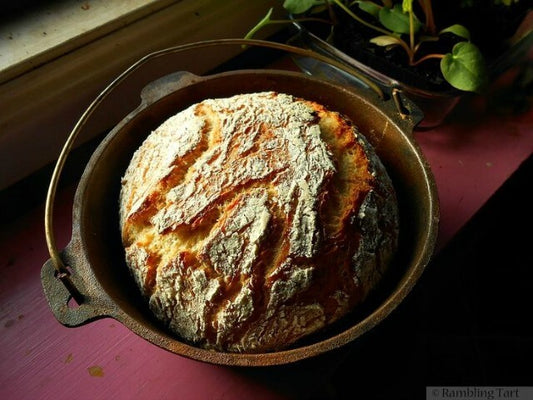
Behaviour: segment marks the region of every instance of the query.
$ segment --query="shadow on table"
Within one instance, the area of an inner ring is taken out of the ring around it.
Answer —
[[[379,326],[350,345],[314,359],[287,366],[254,369],[236,368],[236,372],[279,393],[281,398],[314,399],[412,399],[425,398],[425,386],[533,386],[533,329],[530,322],[533,299],[533,260],[531,227],[533,223],[533,196],[528,188],[533,180],[533,157],[530,157],[447,246],[433,260],[414,290],[392,315]]]

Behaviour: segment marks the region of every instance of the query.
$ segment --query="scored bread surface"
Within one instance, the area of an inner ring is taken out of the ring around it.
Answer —
[[[120,201],[120,223],[127,264],[155,316],[181,338],[204,348],[236,352],[259,352],[280,349],[340,318],[362,301],[378,281],[390,262],[397,245],[398,214],[394,190],[384,168],[370,146],[349,120],[317,103],[275,92],[263,92],[202,101],[176,114],[151,133],[134,155],[123,177]]]

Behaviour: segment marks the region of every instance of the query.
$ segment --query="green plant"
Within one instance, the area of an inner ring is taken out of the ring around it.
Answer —
[[[336,13],[340,11],[345,13],[359,23],[376,32],[376,36],[370,39],[371,44],[389,49],[399,46],[406,52],[408,66],[414,66],[432,59],[439,59],[441,72],[444,78],[451,86],[464,91],[479,91],[484,87],[487,81],[487,74],[484,60],[479,48],[470,41],[470,33],[464,25],[454,24],[439,30],[435,24],[431,0],[419,0],[414,5],[414,0],[383,0],[379,2],[368,0],[285,0],[283,6],[287,12],[293,16],[295,21],[307,21],[311,20],[325,22],[335,26],[337,20]],[[425,52],[421,51],[428,43],[438,42],[445,33],[456,35],[457,41],[447,51],[439,52]],[[264,17],[245,37],[251,37],[264,26],[270,24],[290,22],[292,20],[277,20],[271,19],[272,9]],[[319,13],[326,14],[328,19],[314,17]],[[357,14],[354,9],[360,10]]]

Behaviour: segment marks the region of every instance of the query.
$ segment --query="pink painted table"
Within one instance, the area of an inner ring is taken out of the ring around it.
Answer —
[[[0,399],[164,399],[234,399],[321,398],[327,394],[328,377],[333,373],[340,357],[338,352],[307,364],[263,369],[233,368],[209,365],[177,356],[148,343],[111,319],[104,319],[71,330],[57,323],[48,307],[40,284],[40,268],[48,258],[43,229],[43,208],[39,207],[0,228]],[[441,200],[441,221],[438,248],[442,248],[507,179],[533,151],[533,110],[519,116],[499,115],[489,112],[483,107],[472,107],[473,103],[460,105],[470,111],[456,113],[443,125],[430,131],[418,132],[416,136],[434,172]],[[57,199],[55,225],[59,248],[64,248],[70,237],[73,187],[61,191]]]

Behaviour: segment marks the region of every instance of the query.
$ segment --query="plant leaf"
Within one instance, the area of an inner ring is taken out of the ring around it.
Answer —
[[[356,1],[356,2],[360,9],[377,18],[378,18],[380,9],[382,8],[378,6],[378,5],[371,1]]]
[[[328,6],[325,3],[321,2],[320,3],[316,5],[309,10],[310,14],[318,14],[320,13],[328,10]]]
[[[452,52],[445,55],[440,64],[442,74],[449,83],[456,88],[467,91],[478,91],[487,83],[487,75],[485,65],[482,54],[476,46],[469,42],[460,42],[453,47]]]
[[[283,6],[289,13],[294,14],[300,14],[306,12],[314,6],[323,3],[323,1],[311,0],[284,0]]]
[[[439,34],[447,33],[445,32],[451,33],[459,37],[466,39],[466,40],[470,40],[470,33],[467,28],[462,25],[458,24],[454,24],[440,31]]]
[[[379,12],[379,19],[382,25],[386,28],[394,32],[402,34],[408,34],[410,31],[409,14],[403,12],[402,6],[401,4],[397,4],[392,8],[383,7]],[[417,17],[414,15],[414,34],[420,30],[421,24]]]
[[[381,35],[370,39],[370,42],[379,46],[383,46],[383,47],[387,46],[396,45],[400,45],[400,39],[396,37],[388,35]]]

